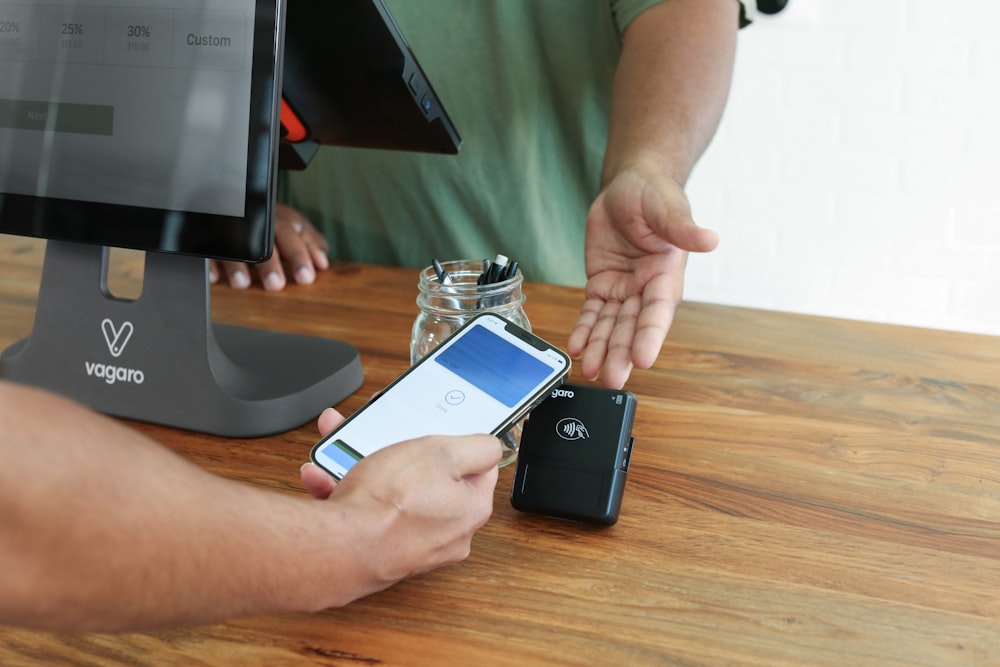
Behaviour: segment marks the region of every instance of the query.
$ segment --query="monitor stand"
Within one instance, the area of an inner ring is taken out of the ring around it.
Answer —
[[[254,437],[286,431],[306,423],[359,388],[363,379],[359,356],[353,346],[334,340],[219,324],[211,322],[207,259],[164,253],[146,253],[143,292],[135,301],[112,296],[107,285],[108,248],[49,240],[47,244],[33,330],[30,335],[0,353],[0,377],[52,390],[107,414],[223,436]]]

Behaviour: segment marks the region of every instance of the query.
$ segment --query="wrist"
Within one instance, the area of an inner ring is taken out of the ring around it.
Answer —
[[[304,553],[316,554],[295,584],[301,587],[297,610],[311,612],[342,607],[356,600],[386,588],[397,580],[383,575],[385,560],[392,548],[387,547],[385,521],[351,502],[353,493],[335,493],[326,500],[311,499],[304,501],[310,517]],[[303,560],[301,551],[296,558]]]
[[[669,153],[654,150],[647,148],[641,148],[615,157],[609,155],[605,162],[602,175],[602,189],[607,187],[616,177],[623,173],[630,172],[637,174],[647,180],[658,181],[665,178],[675,183],[679,188],[683,189],[691,173],[691,165],[685,160],[670,156]]]

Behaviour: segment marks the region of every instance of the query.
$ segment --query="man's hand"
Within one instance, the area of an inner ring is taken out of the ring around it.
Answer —
[[[315,280],[316,272],[329,268],[328,252],[330,247],[322,234],[300,213],[295,209],[283,204],[278,204],[275,213],[275,245],[271,258],[252,267],[265,290],[276,291],[283,289],[287,283],[287,275],[291,274],[297,284],[310,284]],[[227,275],[229,284],[235,289],[246,289],[252,284],[251,267],[243,263],[211,260],[209,266],[211,283],[217,282],[223,274]]]
[[[588,213],[585,252],[587,278],[585,306],[568,343],[568,353],[581,359],[582,374],[591,379],[601,375],[604,386],[622,388],[633,367],[645,368],[654,364],[681,300],[687,252],[709,252],[719,243],[715,233],[698,227],[692,220],[690,206],[683,189],[692,168],[714,137],[728,94],[734,61],[740,4],[731,0],[675,0],[656,4],[639,14],[625,30],[621,57],[614,78],[608,140],[602,176],[602,191]]]
[[[601,376],[604,386],[622,388],[633,367],[648,368],[655,362],[682,298],[684,273],[688,251],[707,252],[716,248],[719,239],[714,232],[698,227],[692,219],[687,197],[679,184],[652,163],[638,163],[619,172],[596,199],[588,213],[585,258],[587,275],[586,300],[568,343],[568,353],[581,360],[581,373],[590,380]]]
[[[351,524],[351,543],[359,554],[357,561],[366,565],[361,579],[351,582],[350,599],[383,589],[409,576],[463,560],[470,554],[472,536],[491,517],[501,451],[499,439],[486,435],[456,437],[432,436],[406,441],[380,450],[358,462],[338,484],[315,464],[307,463],[301,469],[302,484],[314,496],[335,505],[337,514]],[[321,413],[318,423],[321,434],[326,435],[344,419],[332,408]]]

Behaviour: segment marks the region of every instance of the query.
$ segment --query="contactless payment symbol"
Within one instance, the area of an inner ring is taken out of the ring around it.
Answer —
[[[465,400],[465,395],[462,391],[458,390],[450,390],[445,396],[445,401],[450,405],[457,405],[461,403]]]
[[[559,421],[555,427],[557,435],[566,440],[579,440],[589,438],[589,433],[586,427],[579,419],[568,417]]]
[[[129,341],[134,331],[133,324],[129,321],[124,322],[120,327],[116,328],[113,322],[106,317],[101,324],[102,331],[109,350],[112,356],[116,358],[121,355]]]

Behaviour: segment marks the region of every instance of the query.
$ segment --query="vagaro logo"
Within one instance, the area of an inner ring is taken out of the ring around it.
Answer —
[[[578,418],[568,417],[561,420],[557,423],[555,429],[558,436],[569,441],[586,439],[589,438],[589,433],[586,427]]]
[[[106,318],[101,323],[102,332],[109,350],[112,356],[117,358],[121,355],[129,341],[134,331],[134,327],[131,322],[125,321],[117,330],[114,324],[110,319]]]
[[[102,379],[109,385],[119,382],[142,384],[145,378],[143,371],[105,363],[84,361],[85,369],[88,376]],[[110,354],[115,358],[119,358],[124,351],[134,332],[134,327],[132,323],[127,321],[116,327],[112,320],[105,318],[101,323],[101,329]]]

